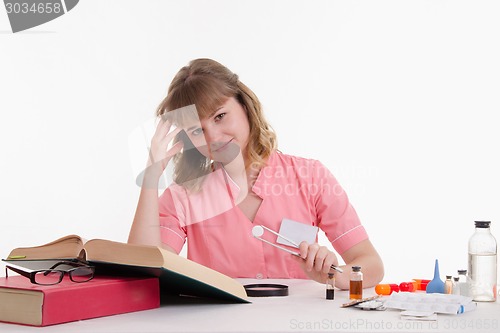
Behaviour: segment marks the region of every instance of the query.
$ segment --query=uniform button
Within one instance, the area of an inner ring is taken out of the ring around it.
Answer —
[[[257,280],[258,279],[262,279],[263,278],[263,274],[259,273],[257,274],[256,275]]]

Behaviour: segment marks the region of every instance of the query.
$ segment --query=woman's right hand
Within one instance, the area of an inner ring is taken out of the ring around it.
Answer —
[[[169,145],[175,137],[182,129],[177,128],[169,133],[172,126],[171,122],[160,119],[155,132],[151,141],[151,146],[149,149],[149,154],[148,165],[142,176],[143,178],[137,180],[140,181],[141,191],[133,223],[129,235],[128,243],[158,246],[163,246],[160,234],[160,219],[158,189],[159,180],[164,170],[172,157],[182,149],[184,143],[178,142],[169,148]]]
[[[146,170],[146,175],[157,177],[159,178],[165,169],[171,158],[181,150],[183,146],[182,140],[176,143],[168,149],[169,144],[182,129],[178,128],[170,132],[172,125],[170,121],[161,118],[151,141],[151,145],[149,152],[148,166]]]

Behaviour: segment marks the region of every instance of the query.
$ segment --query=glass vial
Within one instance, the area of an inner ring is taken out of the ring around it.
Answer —
[[[460,277],[453,277],[452,294],[456,295],[460,295],[459,278]]]
[[[468,276],[467,275],[467,270],[458,270],[458,276],[459,280],[458,282],[460,293],[460,295],[469,297],[470,295],[470,280]]]
[[[453,288],[452,276],[448,275],[447,274],[444,286],[444,293],[447,294],[452,294]]]
[[[331,300],[335,299],[334,298],[335,279],[335,278],[333,273],[329,273],[328,276],[326,283],[326,299]]]
[[[350,299],[362,299],[363,283],[363,274],[361,271],[361,267],[359,266],[354,266],[353,265],[352,270],[350,277]]]
[[[475,232],[470,238],[468,244],[468,271],[470,279],[470,294],[474,301],[496,301],[497,293],[497,247],[496,240],[491,233],[490,226],[490,221],[475,221]]]

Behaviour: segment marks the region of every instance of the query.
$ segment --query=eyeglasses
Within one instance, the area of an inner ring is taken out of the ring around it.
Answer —
[[[66,261],[60,261],[55,264],[49,269],[35,270],[28,272],[18,267],[7,265],[6,268],[6,277],[8,277],[7,270],[9,269],[21,275],[30,279],[31,283],[41,285],[54,285],[60,283],[63,279],[65,273],[68,273],[70,280],[74,282],[79,283],[90,281],[94,276],[95,268],[94,266],[90,266],[80,262]],[[61,265],[67,265],[74,267],[68,270],[54,269]]]

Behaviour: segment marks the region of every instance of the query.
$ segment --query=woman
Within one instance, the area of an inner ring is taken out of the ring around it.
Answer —
[[[278,151],[275,134],[263,116],[261,104],[253,92],[239,80],[238,76],[219,63],[209,59],[196,59],[180,70],[171,83],[166,97],[158,107],[157,114],[161,118],[151,142],[150,157],[129,239],[130,243],[154,245],[179,253],[187,238],[188,242],[188,258],[233,277],[268,278],[309,278],[324,283],[332,264],[338,265],[336,254],[314,242],[301,242],[299,249],[301,258],[285,253],[254,238],[251,232],[253,225],[263,225],[277,231],[285,218],[305,225],[321,228],[345,262],[344,273],[336,275],[336,287],[348,290],[350,266],[362,266],[365,288],[377,284],[383,278],[383,264],[343,190],[331,173],[318,161],[287,155]],[[174,183],[158,198],[158,180],[169,162],[174,164]]]

